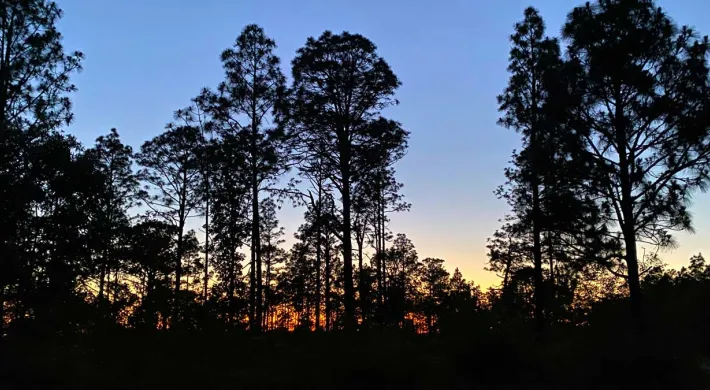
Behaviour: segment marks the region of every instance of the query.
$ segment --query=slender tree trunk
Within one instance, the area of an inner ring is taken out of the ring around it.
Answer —
[[[319,181],[318,190],[318,203],[316,207],[316,289],[315,320],[316,324],[315,329],[317,331],[321,331],[321,260],[322,234],[321,223],[322,191],[321,184]]]
[[[540,226],[539,189],[537,183],[536,174],[533,174],[532,184],[533,210],[533,246],[534,268],[535,302],[535,308],[534,313],[536,321],[536,328],[538,335],[541,335],[544,329],[544,308],[543,277],[542,264],[541,231]]]
[[[256,287],[255,296],[255,317],[253,323],[253,330],[259,333],[261,324],[263,296],[262,273],[260,223],[259,196],[259,179],[258,164],[261,152],[258,147],[257,141],[259,137],[259,132],[260,120],[257,114],[257,98],[256,91],[252,91],[251,102],[251,137],[250,141],[251,153],[251,167],[252,211],[253,215],[252,228],[252,244],[253,262],[252,267],[256,267],[255,274]],[[253,73],[254,80],[258,77],[254,68]]]
[[[184,249],[183,247],[184,237],[183,239],[184,231],[184,227],[186,222],[187,206],[187,169],[183,169],[182,187],[180,197],[180,204],[178,212],[179,223],[178,230],[178,235],[176,253],[176,278],[174,295],[174,299],[177,299],[180,288],[182,273],[182,258]],[[184,168],[187,164],[183,164]]]
[[[325,260],[325,290],[324,294],[325,302],[325,330],[328,331],[331,329],[331,306],[330,302],[331,290],[331,264],[330,241],[330,234],[326,230],[325,237],[325,246],[324,250]]]
[[[101,307],[104,297],[105,282],[106,276],[106,269],[107,267],[105,263],[107,261],[104,257],[104,260],[102,264],[101,263],[100,276],[99,284],[98,301],[98,302]]]
[[[361,236],[360,232],[356,233],[357,237],[358,255],[358,264],[359,268],[358,277],[358,291],[360,300],[361,320],[361,326],[364,327],[366,326],[368,312],[367,295],[367,289],[365,285],[365,278],[363,264],[363,257],[364,231]]]
[[[236,252],[234,248],[230,252],[229,272],[228,277],[228,318],[227,322],[230,324],[233,322],[234,312],[235,281],[236,277],[235,273],[236,259],[235,261]]]
[[[431,304],[431,308],[430,306],[427,310],[427,331],[428,335],[432,335],[433,333],[433,312],[432,314],[433,309],[434,295],[433,290],[430,289],[430,293],[429,291],[430,297],[429,301]]]
[[[510,269],[512,261],[512,250],[511,248],[512,240],[509,236],[508,251],[508,255],[506,263],[505,271],[504,271],[503,292],[507,291],[508,286],[509,282]]]
[[[388,291],[387,260],[386,245],[386,225],[385,214],[384,197],[382,193],[382,188],[380,188],[380,202],[378,211],[379,219],[380,219],[379,234],[380,243],[379,244],[381,256],[381,265],[382,269],[381,274],[382,282],[382,297],[383,301],[382,306],[384,310],[382,314],[386,313],[389,302],[387,291]]]
[[[263,329],[267,331],[271,328],[269,321],[271,309],[271,266],[273,259],[270,255],[267,261],[266,266],[265,285],[264,308],[264,324]]]
[[[351,225],[351,209],[350,186],[350,167],[345,164],[341,167],[342,173],[342,193],[343,217],[342,234],[344,270],[344,325],[346,331],[354,331],[356,326],[355,317],[355,305],[353,279],[352,242]]]
[[[380,248],[379,241],[379,222],[375,222],[375,253],[377,288],[377,308],[376,312],[378,317],[377,321],[381,324],[383,319],[382,317],[383,301],[383,285],[382,280],[383,274],[381,265],[383,260],[383,255]]]
[[[114,302],[117,302],[119,297],[118,298],[119,282],[119,271],[117,268],[114,273],[114,279],[113,294]],[[113,316],[115,322],[118,320],[118,312],[113,312]]]
[[[175,280],[175,284],[173,296],[173,306],[172,311],[173,319],[177,321],[179,314],[179,294],[181,286],[182,270],[183,241],[184,220],[183,216],[183,212],[181,210],[180,221],[180,225],[178,229],[178,236],[176,252],[175,267],[176,273]],[[171,326],[175,325],[174,321]]]
[[[260,247],[260,226],[259,203],[258,195],[259,196],[258,188],[256,185],[252,187],[252,211],[253,215],[252,236],[252,253],[255,283],[255,310],[255,315],[253,323],[254,325],[253,331],[259,332],[260,328],[262,313],[263,292],[262,291],[262,269]],[[253,174],[253,180],[256,180],[256,171]]]
[[[206,201],[205,206],[205,252],[204,275],[203,298],[203,304],[207,305],[208,297],[208,292],[209,270],[209,257],[210,245],[209,241],[210,237],[209,222],[209,212],[210,200],[208,195]],[[206,190],[209,195],[210,188],[209,185],[209,179],[207,179]]]
[[[256,316],[256,288],[255,284],[256,279],[255,258],[256,256],[252,248],[251,255],[250,267],[249,276],[249,327],[251,331],[255,330],[254,324]]]
[[[532,215],[533,241],[534,279],[534,286],[535,292],[534,297],[535,305],[534,312],[537,336],[541,337],[545,327],[544,310],[544,291],[542,264],[541,231],[540,190],[538,163],[539,156],[538,133],[539,128],[538,119],[538,109],[537,73],[534,68],[531,73],[531,111],[532,111],[530,140],[531,156]],[[533,55],[531,63],[536,64],[535,54]],[[530,45],[535,46],[535,41],[533,38]]]
[[[175,265],[175,284],[173,296],[172,318],[175,320],[170,327],[174,327],[175,323],[179,317],[179,308],[180,304],[179,299],[179,294],[181,286],[182,270],[182,260],[184,249],[184,229],[186,221],[187,207],[187,171],[186,168],[183,172],[183,178],[180,199],[180,204],[178,212],[178,232]]]
[[[144,300],[144,304],[147,308],[146,312],[149,323],[151,330],[155,330],[158,327],[156,315],[155,304],[153,297],[153,293],[155,284],[155,272],[151,270],[148,272],[146,284],[146,291]]]
[[[548,243],[547,243],[549,266],[550,270],[548,287],[549,289],[549,298],[556,302],[555,272],[554,263],[554,251],[552,235],[551,233],[548,233],[547,236]]]

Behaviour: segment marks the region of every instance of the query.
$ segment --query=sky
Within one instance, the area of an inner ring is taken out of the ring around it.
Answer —
[[[244,26],[256,22],[276,41],[285,74],[290,75],[290,61],[309,36],[317,37],[324,31],[360,33],[372,40],[404,85],[395,94],[401,105],[387,110],[386,115],[402,123],[411,133],[408,154],[397,164],[398,178],[405,186],[403,192],[412,207],[409,213],[392,216],[391,230],[406,233],[415,245],[420,256],[445,258],[448,269],[460,268],[466,278],[484,286],[497,282],[495,275],[483,270],[486,260],[486,239],[495,231],[508,208],[492,191],[504,181],[503,170],[520,140],[514,132],[495,125],[499,115],[495,98],[507,85],[508,38],[527,5],[538,7],[547,25],[549,35],[557,36],[568,12],[584,1],[542,0],[335,0],[276,0],[264,1],[200,0],[56,0],[65,15],[58,25],[67,50],[81,50],[85,55],[84,70],[72,78],[79,90],[73,96],[75,120],[67,130],[86,145],[116,127],[124,142],[138,149],[143,142],[161,133],[175,110],[186,106],[202,87],[215,87],[223,77],[219,54],[232,45]],[[662,260],[675,267],[686,264],[690,255],[710,251],[710,194],[697,194],[694,201],[695,235],[678,234],[679,248],[661,254]],[[667,0],[658,2],[677,23],[696,27],[700,33],[710,34],[710,2],[698,0]],[[278,214],[290,237],[301,222],[302,212],[287,205]]]

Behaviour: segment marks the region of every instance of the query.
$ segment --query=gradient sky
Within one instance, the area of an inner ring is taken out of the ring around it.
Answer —
[[[203,86],[215,87],[223,76],[218,54],[231,45],[245,24],[258,23],[276,42],[287,76],[293,55],[309,36],[318,36],[323,30],[359,32],[372,40],[404,84],[396,95],[401,105],[386,112],[411,131],[410,152],[398,165],[399,180],[405,184],[404,193],[413,206],[411,212],[393,217],[392,230],[408,234],[421,257],[443,257],[450,268],[459,267],[467,278],[486,286],[495,281],[495,276],[483,270],[486,259],[485,241],[499,225],[498,221],[507,211],[507,205],[493,195],[493,190],[504,181],[503,170],[513,149],[518,147],[518,135],[496,125],[498,114],[495,98],[507,84],[508,37],[526,6],[533,5],[541,11],[551,36],[558,33],[568,11],[583,1],[543,0],[298,0],[243,1],[221,0],[57,0],[65,15],[59,26],[66,48],[85,52],[84,70],[73,78],[79,90],[73,97],[76,120],[68,130],[87,145],[115,126],[124,141],[137,149],[142,142],[160,133],[176,109],[186,106]],[[679,234],[680,248],[661,255],[672,266],[686,264],[689,257],[701,251],[710,252],[710,194],[697,194],[694,207],[696,235]],[[678,23],[694,26],[702,33],[710,34],[710,2],[698,0],[667,0],[659,2]],[[289,237],[301,222],[302,211],[285,207],[279,214]]]

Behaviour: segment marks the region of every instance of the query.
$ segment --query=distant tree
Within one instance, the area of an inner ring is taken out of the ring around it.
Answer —
[[[293,157],[300,179],[306,180],[308,187],[304,190],[297,188],[302,180],[292,180],[289,184],[289,192],[295,204],[306,207],[305,217],[307,229],[315,247],[316,257],[316,284],[317,302],[322,302],[322,296],[318,295],[322,290],[322,280],[324,276],[320,273],[325,256],[326,237],[330,226],[334,222],[335,216],[329,213],[329,207],[333,201],[333,184],[329,182],[325,173],[326,165],[322,156],[328,148],[326,140],[309,137],[303,125],[290,120],[289,124],[295,136]],[[320,305],[316,305],[316,330],[320,330]],[[325,259],[327,272],[329,259]],[[330,278],[326,271],[325,279]],[[326,317],[326,327],[329,322]]]
[[[438,320],[437,315],[440,311],[446,300],[449,288],[449,274],[443,266],[445,260],[434,258],[425,258],[422,262],[421,279],[423,294],[422,308],[427,320],[427,333],[433,334],[438,332]]]
[[[385,299],[386,311],[386,323],[393,324],[402,327],[405,325],[405,318],[407,314],[414,311],[418,296],[420,269],[421,264],[414,246],[410,239],[404,234],[401,233],[396,235],[392,245],[387,251],[386,255],[387,263],[387,267],[385,271],[387,278],[387,289]]]
[[[355,328],[355,294],[353,281],[352,248],[352,205],[354,184],[361,180],[363,173],[357,170],[358,162],[363,156],[359,151],[371,138],[368,133],[370,121],[378,116],[379,110],[394,103],[393,95],[400,82],[383,59],[377,55],[375,45],[362,35],[349,33],[335,34],[327,30],[318,39],[308,38],[305,46],[299,49],[292,63],[294,98],[293,114],[295,121],[307,131],[306,139],[319,140],[318,144],[325,145],[321,157],[326,168],[324,172],[339,192],[342,204],[342,224],[338,234],[343,244],[345,304],[345,323],[348,330]]]
[[[514,217],[510,216],[506,216],[504,220],[505,224],[494,233],[493,237],[487,239],[488,259],[486,270],[493,272],[503,279],[502,285],[502,289],[506,290],[509,285],[510,280],[513,273],[525,264],[530,252],[529,244],[523,238],[520,231],[520,227]]]
[[[530,7],[525,10],[525,19],[515,25],[515,32],[511,37],[513,46],[510,52],[510,63],[508,69],[511,75],[508,86],[503,94],[498,97],[500,108],[506,114],[498,121],[502,125],[522,133],[524,150],[514,158],[517,169],[508,169],[506,175],[510,180],[517,181],[523,191],[530,193],[530,198],[525,200],[525,212],[532,228],[532,255],[534,260],[535,280],[535,315],[538,332],[544,327],[544,303],[541,235],[544,217],[541,211],[541,177],[543,173],[543,146],[545,135],[550,129],[542,110],[550,93],[545,81],[549,79],[548,73],[553,71],[560,61],[559,47],[556,40],[545,37],[545,28],[543,20],[536,9]]]
[[[279,287],[293,311],[296,320],[295,324],[291,324],[294,328],[306,330],[310,330],[314,324],[311,314],[313,309],[315,309],[315,287],[314,268],[315,264],[313,247],[307,242],[300,241],[295,244],[289,254],[284,271],[280,276]]]
[[[396,180],[394,164],[407,154],[409,132],[403,129],[399,123],[381,117],[369,123],[368,134],[371,139],[360,153],[364,154],[361,164],[362,178],[353,189],[353,201],[355,237],[358,248],[358,260],[361,279],[358,283],[361,300],[361,312],[369,313],[370,302],[367,298],[370,294],[366,287],[371,285],[364,280],[370,276],[371,269],[363,269],[363,247],[367,237],[375,251],[371,266],[376,266],[375,277],[377,281],[377,304],[379,313],[383,304],[383,292],[385,288],[383,281],[384,271],[383,253],[386,248],[386,242],[391,236],[387,230],[388,214],[396,212],[408,211],[411,205],[405,201],[401,191],[403,185]],[[363,322],[367,319],[363,315]]]
[[[697,255],[693,255],[690,259],[690,264],[687,269],[687,273],[692,277],[699,279],[706,279],[710,277],[710,271],[701,252]]]
[[[263,291],[260,222],[260,198],[262,193],[286,171],[289,151],[286,141],[287,137],[283,127],[278,124],[281,114],[279,114],[286,93],[285,78],[280,68],[280,60],[273,52],[276,47],[275,41],[267,37],[261,27],[252,24],[245,27],[232,48],[225,50],[221,56],[226,79],[219,85],[216,93],[208,92],[203,100],[207,103],[207,110],[213,116],[218,132],[231,134],[244,139],[249,175],[249,186],[251,190],[251,211],[252,217],[251,234],[250,309],[250,323],[252,330],[259,331],[262,321]]]
[[[205,221],[203,226],[205,235],[204,252],[204,270],[202,299],[205,304],[208,300],[209,269],[210,259],[210,251],[211,247],[210,242],[211,235],[210,226],[210,210],[212,190],[211,191],[212,171],[215,167],[214,154],[215,148],[213,147],[212,134],[214,131],[214,123],[205,111],[205,107],[208,103],[204,99],[206,94],[202,94],[194,99],[191,105],[175,112],[175,120],[182,125],[196,127],[200,133],[200,139],[203,143],[199,148],[199,154],[198,159],[201,173],[203,206],[203,212]]]
[[[279,247],[286,241],[282,238],[285,235],[284,228],[279,226],[279,221],[277,217],[278,204],[271,198],[265,198],[260,205],[261,239],[262,259],[265,265],[263,273],[260,277],[264,280],[263,304],[262,328],[268,330],[269,328],[268,323],[269,313],[274,296],[274,292],[272,288],[272,282],[274,279],[274,272],[277,268],[285,259],[285,251]]]
[[[248,167],[245,140],[233,134],[224,133],[210,144],[213,166],[211,175],[212,181],[210,197],[214,205],[212,209],[212,224],[211,231],[214,248],[213,264],[218,277],[215,299],[223,310],[222,314],[226,323],[230,326],[235,325],[242,308],[242,302],[249,303],[247,297],[242,294],[244,285],[242,277],[244,254],[239,252],[247,241],[251,230],[251,223],[249,219],[249,211],[251,207]]]
[[[95,216],[94,220],[95,228],[94,236],[99,244],[97,267],[98,265],[99,287],[97,300],[100,305],[104,299],[105,286],[111,271],[119,272],[119,266],[118,261],[125,244],[125,234],[129,224],[128,211],[137,204],[139,192],[139,182],[132,168],[133,160],[133,152],[131,147],[122,143],[116,129],[112,129],[108,135],[98,137],[94,147],[86,151],[86,155],[93,160],[104,181],[103,187],[104,191],[97,194],[97,199],[93,205]]]
[[[134,326],[157,330],[162,318],[163,328],[170,313],[171,282],[170,277],[174,270],[175,248],[175,235],[176,227],[170,223],[148,219],[138,223],[131,228],[128,238],[130,245],[128,246],[129,272],[139,279],[138,289],[141,299],[138,307],[133,313],[130,321]]]
[[[456,334],[464,334],[461,332],[474,332],[475,330],[471,328],[476,315],[484,309],[481,301],[483,295],[479,287],[471,282],[467,282],[457,267],[448,282],[448,290],[444,301],[439,310],[439,327],[442,333],[449,332]]]
[[[199,151],[203,143],[199,129],[191,126],[182,126],[168,125],[167,131],[144,143],[136,157],[136,161],[141,167],[138,173],[139,178],[144,184],[143,200],[149,208],[152,215],[165,221],[176,227],[175,273],[174,296],[178,296],[183,276],[183,257],[185,253],[185,226],[188,218],[199,211],[202,199]]]
[[[576,90],[580,103],[575,112],[576,130],[585,139],[584,150],[598,180],[586,188],[609,213],[608,223],[616,226],[623,237],[624,253],[633,312],[639,321],[641,313],[641,294],[637,246],[639,242],[652,245],[668,246],[674,244],[670,232],[676,230],[691,230],[691,219],[687,209],[689,197],[693,190],[707,186],[710,169],[710,113],[707,57],[708,39],[695,39],[695,32],[689,27],[678,28],[664,12],[650,0],[612,0],[591,3],[575,8],[569,15],[562,33],[568,44],[567,53],[572,66],[576,67]]]
[[[69,330],[76,325],[85,324],[87,319],[83,314],[86,300],[78,294],[80,288],[91,275],[93,233],[89,210],[99,195],[105,191],[104,183],[96,168],[95,161],[82,153],[76,140],[58,133],[52,133],[33,151],[41,154],[31,158],[36,176],[34,184],[42,196],[33,200],[29,205],[32,211],[18,228],[23,236],[23,260],[19,269],[20,282],[18,286],[15,318],[32,318],[46,331]]]

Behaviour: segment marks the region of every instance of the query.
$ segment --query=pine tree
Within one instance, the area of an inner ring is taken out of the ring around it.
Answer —
[[[282,126],[278,125],[285,96],[285,77],[280,69],[280,60],[273,52],[276,47],[275,42],[266,36],[262,28],[253,24],[245,27],[232,48],[225,50],[221,56],[226,79],[219,85],[216,93],[208,92],[203,100],[207,103],[207,110],[213,117],[219,133],[230,133],[245,139],[247,146],[246,153],[250,177],[252,225],[251,230],[250,313],[250,322],[252,330],[259,331],[262,319],[263,292],[260,223],[260,195],[287,170],[288,150],[286,142],[288,138]],[[268,127],[270,118],[277,125]]]
[[[30,159],[42,152],[42,144],[50,141],[51,134],[72,119],[70,99],[68,95],[76,90],[69,77],[81,68],[82,52],[65,52],[61,42],[61,35],[55,26],[63,13],[54,2],[43,0],[0,2],[0,236],[4,237],[0,244],[1,257],[0,262],[0,333],[4,327],[6,301],[11,300],[17,311],[22,312],[21,306],[28,304],[25,299],[30,289],[32,261],[24,237],[31,237],[28,230],[32,212],[32,203],[40,199],[43,191],[38,181],[40,173],[37,168],[30,170],[30,166],[39,167],[44,165],[31,163]]]
[[[376,54],[376,46],[366,38],[358,34],[343,33],[337,35],[327,30],[317,39],[310,37],[292,62],[294,98],[293,116],[295,121],[307,132],[304,136],[309,142],[325,146],[321,156],[326,168],[324,172],[340,194],[341,201],[342,223],[338,235],[343,245],[345,304],[345,319],[346,329],[351,330],[355,328],[355,294],[353,281],[352,242],[352,206],[354,185],[363,177],[356,162],[363,156],[357,152],[370,138],[367,131],[371,120],[378,117],[379,110],[394,103],[392,96],[400,83],[386,62]]]
[[[552,72],[559,63],[559,47],[555,39],[546,38],[544,22],[536,9],[530,7],[525,10],[525,19],[515,26],[515,33],[510,37],[513,44],[510,54],[510,63],[508,69],[511,75],[508,86],[503,94],[498,97],[500,108],[506,114],[498,121],[502,126],[515,129],[523,135],[523,151],[515,157],[516,168],[507,170],[506,175],[512,181],[516,181],[519,189],[531,197],[522,206],[532,227],[533,252],[535,276],[535,317],[538,334],[542,332],[545,322],[544,315],[543,266],[541,237],[544,216],[541,211],[541,180],[544,162],[542,158],[545,133],[551,130],[545,120],[543,110],[549,91],[545,82],[549,77],[547,73]]]
[[[449,287],[449,274],[444,267],[444,260],[436,258],[425,258],[422,262],[421,279],[423,294],[422,308],[427,320],[427,333],[433,334],[438,332],[438,324],[439,318],[436,318],[442,307],[445,302]]]
[[[98,137],[94,147],[86,151],[86,155],[94,161],[99,172],[105,181],[103,192],[98,194],[98,198],[93,205],[95,215],[94,222],[96,227],[95,236],[100,247],[97,262],[99,278],[99,287],[97,300],[100,306],[105,296],[105,287],[111,271],[119,272],[118,260],[123,249],[124,234],[129,225],[128,211],[137,204],[139,185],[138,180],[132,169],[133,159],[133,152],[131,147],[122,143],[116,129],[112,129],[108,135]]]
[[[671,231],[691,230],[691,218],[687,208],[692,191],[707,185],[710,172],[710,111],[707,57],[709,44],[707,38],[697,39],[693,30],[686,26],[678,28],[664,12],[650,0],[603,0],[575,8],[569,15],[563,31],[571,66],[576,68],[574,87],[579,103],[574,113],[575,130],[583,137],[585,156],[594,170],[595,180],[587,189],[609,213],[606,222],[621,234],[633,313],[639,324],[641,319],[641,290],[637,244],[668,246],[673,244]]]
[[[170,124],[164,133],[144,143],[136,157],[136,161],[141,167],[138,173],[139,178],[145,185],[145,190],[142,195],[143,200],[149,208],[152,215],[176,227],[175,273],[174,298],[178,297],[183,276],[183,257],[185,253],[185,227],[188,217],[200,211],[202,188],[199,154],[200,147],[204,144],[199,129],[192,126],[177,126]]]

